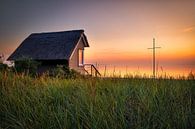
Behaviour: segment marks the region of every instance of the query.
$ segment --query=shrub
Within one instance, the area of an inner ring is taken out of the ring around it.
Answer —
[[[0,71],[4,71],[8,69],[8,66],[6,64],[0,63]]]
[[[32,76],[36,75],[36,72],[37,68],[40,64],[40,63],[34,60],[28,58],[25,58],[15,61],[15,68],[16,72],[20,73],[24,73],[26,75],[34,75]]]
[[[81,74],[74,70],[69,68],[68,66],[64,65],[57,65],[57,68],[56,68],[51,71],[50,70],[50,75],[55,77],[62,78],[75,78],[81,76]]]

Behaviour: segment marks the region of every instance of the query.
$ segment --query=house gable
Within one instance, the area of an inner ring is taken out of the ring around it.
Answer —
[[[74,52],[73,50],[72,54],[69,59],[69,65],[70,69],[74,69],[82,73],[84,70],[84,66],[79,66],[79,49],[85,50],[84,49],[85,45],[82,35],[78,42],[75,48],[74,47]]]

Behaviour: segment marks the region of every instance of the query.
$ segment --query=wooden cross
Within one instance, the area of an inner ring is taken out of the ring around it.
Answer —
[[[156,62],[155,59],[156,61],[155,56],[155,49],[160,48],[162,47],[156,47],[155,44],[155,38],[153,38],[153,47],[151,48],[147,48],[149,49],[153,49],[153,78],[157,77],[156,76],[156,71],[155,68],[156,70],[155,66],[156,68],[155,64],[156,66]]]

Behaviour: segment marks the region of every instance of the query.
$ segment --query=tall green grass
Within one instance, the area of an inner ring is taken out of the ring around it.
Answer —
[[[195,127],[195,81],[193,80],[156,79],[156,80],[151,79],[121,78],[88,78],[68,79],[52,78],[45,76],[34,78],[28,76],[18,75],[7,72],[1,72],[0,75],[0,128],[21,129],[191,129]]]

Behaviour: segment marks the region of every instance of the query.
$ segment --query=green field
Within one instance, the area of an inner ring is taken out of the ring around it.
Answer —
[[[11,129],[190,129],[195,128],[195,80],[155,79],[157,80],[142,78],[87,78],[67,79],[53,78],[45,76],[34,78],[27,76],[17,75],[7,72],[1,72],[0,75],[0,128]]]

